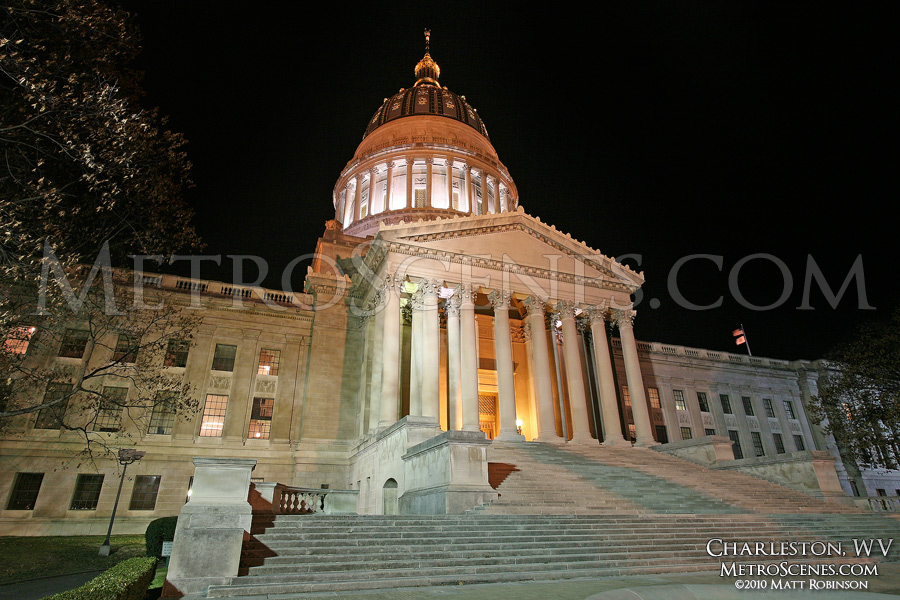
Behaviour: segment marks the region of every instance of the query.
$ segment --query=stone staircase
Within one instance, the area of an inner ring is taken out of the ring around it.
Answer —
[[[841,541],[847,554],[839,557],[789,557],[790,562],[872,562],[874,558],[854,556],[851,538],[900,538],[900,521],[886,517],[825,503],[804,494],[741,473],[712,470],[652,450],[562,447],[535,443],[495,443],[489,448],[488,460],[501,465],[497,488],[501,495],[495,503],[463,515],[421,516],[368,516],[280,515],[257,531],[248,546],[260,560],[227,585],[210,586],[206,598],[318,594],[328,592],[423,586],[619,576],[651,573],[717,571],[726,559],[709,556],[705,545],[713,537],[736,542]],[[768,560],[753,558],[750,562],[781,562],[785,557],[772,557]]]

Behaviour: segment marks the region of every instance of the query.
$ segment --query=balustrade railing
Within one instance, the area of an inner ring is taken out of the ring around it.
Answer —
[[[328,490],[291,487],[281,484],[276,484],[274,491],[272,505],[276,514],[297,515],[311,514],[324,511],[324,503]]]
[[[857,498],[857,505],[861,502],[871,510],[877,512],[900,512],[900,496],[871,496],[869,497],[865,497]]]

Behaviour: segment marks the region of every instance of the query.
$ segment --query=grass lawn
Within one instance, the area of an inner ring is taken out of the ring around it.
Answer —
[[[42,577],[90,571],[102,571],[128,558],[145,556],[144,534],[111,536],[111,545],[113,552],[109,557],[98,556],[99,549],[106,536],[59,536],[37,537],[0,537],[0,584]]]

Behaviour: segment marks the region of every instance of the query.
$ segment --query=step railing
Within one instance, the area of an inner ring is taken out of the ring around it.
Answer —
[[[900,496],[868,496],[854,498],[854,502],[857,506],[871,510],[875,512],[900,512]]]
[[[322,489],[301,488],[284,485],[279,483],[275,485],[272,504],[276,514],[293,515],[302,515],[325,512],[325,500],[328,490]]]

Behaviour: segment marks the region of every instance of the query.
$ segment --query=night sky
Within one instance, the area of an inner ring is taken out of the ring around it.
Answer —
[[[440,84],[466,97],[483,119],[500,158],[517,184],[523,209],[583,242],[644,272],[647,281],[637,301],[636,335],[640,339],[744,353],[732,340],[731,331],[743,323],[754,355],[791,359],[821,357],[833,342],[846,338],[860,321],[889,314],[900,296],[894,264],[896,218],[887,208],[898,200],[898,116],[896,20],[889,3],[855,3],[639,2],[599,3],[588,11],[521,9],[522,3],[370,3],[361,8],[343,3],[251,3],[150,0],[125,2],[143,32],[146,103],[169,115],[171,128],[186,134],[195,187],[186,194],[209,255],[223,255],[222,268],[203,271],[205,277],[230,281],[232,265],[225,255],[246,254],[265,258],[270,272],[263,285],[281,289],[282,271],[293,258],[310,253],[332,212],[333,185],[361,139],[365,126],[385,97],[414,83],[413,69],[424,50],[423,28],[432,29],[431,54],[441,68]],[[807,310],[799,310],[810,256],[836,293],[861,255],[867,311],[854,279],[834,309],[814,283]],[[675,300],[669,284],[677,260],[692,255],[720,256],[722,266],[703,258],[688,261],[674,279],[684,299],[698,306],[722,301],[720,307],[692,311]],[[305,264],[295,271],[291,285],[300,290]],[[731,275],[743,297],[745,306],[728,288]]]

